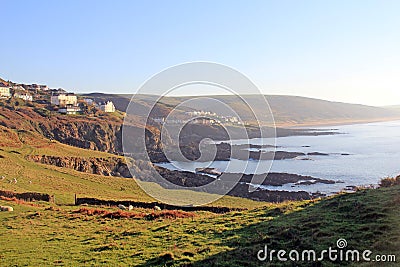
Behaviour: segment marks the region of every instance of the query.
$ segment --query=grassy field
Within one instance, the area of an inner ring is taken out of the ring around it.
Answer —
[[[87,157],[97,157],[104,158],[116,156],[103,152],[83,149],[65,145],[55,141],[50,141],[44,138],[39,135],[28,132],[21,132],[17,133],[13,131],[7,130],[7,132],[0,132],[0,140],[10,140],[10,135],[14,135],[15,141],[0,147],[0,176],[4,176],[7,178],[0,181],[0,190],[20,192],[25,192],[29,191],[36,192],[47,193],[55,196],[56,204],[73,204],[75,193],[79,197],[93,197],[107,199],[119,199],[151,202],[155,200],[150,197],[138,186],[137,182],[133,179],[103,176],[79,172],[71,169],[39,164],[30,161],[26,159],[26,155],[45,155],[56,156]],[[258,202],[246,199],[226,196],[217,201],[214,205],[230,207],[236,207],[249,208],[258,207],[267,204],[262,202]],[[194,192],[190,196],[191,199],[196,198],[204,198],[206,193]],[[158,185],[146,183],[146,186],[150,187],[159,188]],[[16,184],[8,182],[14,178],[18,181]],[[179,194],[179,191],[174,191],[175,194]],[[167,196],[169,190],[165,190]],[[186,197],[182,192],[182,196]]]
[[[343,238],[347,239],[349,249],[371,250],[374,256],[378,254],[395,254],[399,262],[400,240],[400,187],[396,186],[333,196],[322,200],[291,202],[276,204],[257,202],[241,198],[223,197],[212,205],[247,208],[247,210],[220,214],[205,212],[183,213],[176,211],[155,211],[151,209],[135,209],[129,212],[120,212],[114,207],[80,207],[72,205],[74,195],[112,199],[154,201],[141,190],[133,179],[99,176],[47,165],[36,164],[25,159],[27,155],[49,155],[89,157],[110,157],[110,154],[71,147],[47,140],[26,132],[19,133],[3,131],[0,140],[16,140],[0,147],[0,174],[7,177],[0,181],[0,189],[21,192],[31,191],[55,194],[57,204],[41,202],[33,203],[0,199],[0,205],[13,206],[14,212],[0,212],[0,266],[209,266],[249,266],[272,265],[292,266],[294,262],[262,262],[257,260],[257,252],[266,245],[272,249],[314,249],[318,251],[336,246],[336,240]],[[315,262],[314,266],[348,265],[349,262],[326,262],[321,263]],[[310,266],[310,262],[298,262],[297,266]],[[7,181],[14,177],[19,181],[15,184]],[[368,266],[376,266],[374,262],[361,264]],[[193,193],[193,197],[202,197],[200,193]],[[393,262],[384,266],[396,266]]]
[[[313,249],[320,251],[329,247],[336,247],[336,239],[343,238],[347,239],[349,249],[371,250],[374,254],[398,254],[400,250],[400,231],[399,227],[400,209],[399,186],[383,189],[362,191],[352,194],[340,195],[324,200],[312,202],[308,201],[276,204],[239,212],[232,212],[221,215],[204,212],[191,213],[185,218],[165,218],[151,219],[148,214],[164,212],[141,209],[130,212],[145,215],[132,218],[119,218],[78,212],[80,208],[73,206],[56,206],[46,203],[36,203],[37,207],[26,204],[6,201],[0,201],[0,205],[13,205],[15,212],[0,212],[0,266],[140,266],[258,266],[265,263],[257,260],[256,253],[266,245],[276,249]],[[116,212],[113,208],[101,207],[106,212]],[[298,266],[310,266],[309,262],[299,262]],[[337,263],[326,261],[323,266],[335,265]],[[273,266],[279,266],[279,262],[275,259]],[[372,263],[363,263],[367,266],[376,266]],[[283,262],[283,267],[292,265]],[[91,207],[84,207],[88,210],[95,209]],[[389,263],[385,266],[397,266]],[[342,262],[337,265],[348,265]]]

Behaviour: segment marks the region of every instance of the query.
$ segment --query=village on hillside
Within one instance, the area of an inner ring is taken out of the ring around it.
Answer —
[[[67,91],[61,88],[55,89],[50,88],[46,85],[14,83],[10,81],[6,81],[0,78],[0,99],[20,99],[26,101],[44,105],[48,111],[52,111],[67,115],[86,114],[93,114],[99,111],[108,113],[112,113],[116,111],[116,109],[113,102],[109,100],[98,102],[90,98],[86,98]],[[212,125],[216,124],[235,125],[243,125],[244,123],[234,116],[225,116],[219,115],[213,112],[200,110],[192,110],[184,113],[182,118],[168,117],[151,117],[152,121],[157,124],[181,124],[187,122],[191,124]]]
[[[35,102],[41,104],[48,104],[48,109],[52,111],[56,111],[62,114],[81,114],[88,110],[89,108],[109,113],[115,112],[116,110],[112,101],[100,102],[96,102],[92,99],[79,97],[74,93],[68,92],[62,88],[54,89],[49,88],[47,85],[31,84],[22,84],[0,79],[0,98],[5,99],[9,99],[13,98],[17,99],[21,99],[25,101]]]
[[[235,116],[227,116],[219,115],[214,112],[199,110],[201,111],[189,111],[184,113],[185,119],[161,117],[152,118],[153,121],[162,125],[165,124],[184,124],[187,122],[191,124],[214,125],[214,124],[235,125],[243,125],[244,123]]]

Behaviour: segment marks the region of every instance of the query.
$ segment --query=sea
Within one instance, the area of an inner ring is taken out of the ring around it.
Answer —
[[[196,162],[177,162],[159,163],[158,165],[169,169],[195,172],[195,168],[204,167],[214,168],[222,172],[254,174],[269,172],[290,173],[337,181],[333,184],[326,184],[318,183],[309,185],[287,184],[280,186],[261,186],[265,189],[279,191],[306,191],[310,193],[321,193],[329,195],[344,190],[348,190],[355,186],[366,186],[376,187],[382,178],[400,175],[400,121],[383,122],[335,126],[313,127],[319,131],[335,131],[335,135],[295,136],[281,137],[274,139],[261,139],[233,140],[229,141],[232,145],[239,144],[273,144],[277,146],[275,150],[307,153],[314,152],[319,152],[329,155],[302,156],[293,159],[277,160],[244,160],[232,159],[228,161]],[[274,148],[265,148],[264,151],[269,151]]]

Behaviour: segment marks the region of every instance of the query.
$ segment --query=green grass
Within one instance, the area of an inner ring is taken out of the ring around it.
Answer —
[[[349,248],[362,250],[369,249],[375,254],[396,254],[399,262],[400,240],[400,186],[360,191],[353,194],[344,194],[321,200],[290,202],[276,204],[259,202],[233,197],[223,197],[211,205],[248,208],[248,210],[219,214],[196,212],[194,217],[171,219],[160,218],[152,220],[147,217],[114,219],[100,215],[89,215],[75,212],[81,208],[72,206],[74,195],[99,198],[150,201],[155,201],[142,191],[134,179],[107,177],[79,172],[69,169],[35,163],[24,159],[28,155],[43,154],[47,155],[93,157],[107,157],[113,155],[71,147],[42,139],[29,133],[19,132],[18,137],[22,144],[14,147],[0,147],[0,174],[8,177],[0,182],[0,189],[21,192],[31,191],[55,194],[57,205],[43,202],[31,204],[0,200],[0,205],[14,206],[14,212],[0,212],[0,266],[192,266],[258,266],[269,263],[259,262],[256,257],[258,251],[267,245],[272,249],[311,249],[320,250],[335,247],[337,238],[346,238]],[[153,210],[135,208],[134,213],[151,214]],[[6,181],[14,176],[18,181],[17,185]],[[194,193],[191,198],[202,198],[204,193]],[[310,266],[309,262],[299,262],[297,266]],[[113,212],[116,208],[102,207],[101,209]],[[328,260],[323,266],[336,265]],[[271,264],[278,267],[280,262],[275,261]],[[293,266],[289,261],[283,266]],[[376,265],[364,263],[367,267]]]
[[[104,158],[117,156],[108,153],[78,148],[59,143],[55,141],[50,141],[36,134],[28,132],[18,132],[17,136],[20,141],[19,145],[15,147],[0,147],[0,176],[5,175],[6,179],[0,181],[0,190],[5,190],[19,192],[25,192],[29,191],[47,193],[55,196],[56,204],[73,204],[75,193],[80,197],[93,197],[106,199],[123,200],[132,200],[150,202],[155,200],[146,194],[134,179],[103,176],[79,172],[71,169],[35,163],[26,159],[26,155],[43,155],[60,156],[85,157],[99,157]],[[268,204],[264,202],[259,202],[241,198],[226,196],[216,201],[213,205],[232,207],[250,208],[262,206]],[[182,202],[193,203],[193,199],[202,199],[206,198],[208,194],[200,192],[193,192],[189,194],[185,191],[174,190],[173,194],[181,197]],[[166,196],[171,195],[172,190],[161,189],[157,184],[142,182],[142,186],[146,186],[149,190],[162,190]],[[17,185],[8,181],[14,178],[18,179]],[[0,134],[0,141],[2,137]]]
[[[255,209],[218,215],[206,212],[196,212],[194,218],[167,219],[148,220],[144,218],[136,219],[111,219],[96,215],[91,216],[74,212],[79,207],[67,206],[52,207],[49,203],[40,203],[39,208],[11,202],[0,201],[0,205],[11,205],[15,207],[15,212],[0,212],[0,266],[41,266],[45,265],[84,266],[100,265],[111,266],[182,266],[189,264],[195,266],[258,266],[263,264],[256,259],[257,251],[267,245],[275,249],[314,249],[318,251],[336,246],[336,239],[345,238],[348,242],[348,248],[361,250],[370,249],[375,254],[398,254],[400,250],[400,231],[398,222],[400,218],[399,199],[400,186],[387,188],[361,191],[351,194],[340,195],[324,200],[312,202],[308,201],[281,203]],[[152,213],[151,210],[139,209],[132,212]],[[323,266],[336,265],[328,260]],[[310,266],[306,263],[298,263],[299,266]],[[279,266],[279,262],[274,261],[273,266]],[[116,209],[102,207],[111,211]]]

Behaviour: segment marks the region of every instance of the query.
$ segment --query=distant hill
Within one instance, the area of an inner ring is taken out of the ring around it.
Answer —
[[[383,108],[391,110],[398,111],[400,112],[400,105],[392,105],[390,106],[384,106]]]
[[[378,107],[356,104],[351,104],[338,102],[334,102],[316,99],[294,96],[286,96],[272,95],[267,97],[277,123],[280,124],[290,123],[299,124],[330,123],[374,121],[378,121],[387,119],[400,118],[400,110],[396,111]]]
[[[278,126],[284,126],[334,124],[388,120],[396,118],[400,118],[400,109],[368,106],[364,105],[343,103],[303,97],[296,96],[276,95],[267,95],[266,97],[272,110],[274,116],[275,122]],[[128,94],[103,94],[96,93],[84,95],[93,98],[97,101],[103,101],[108,99],[113,101],[118,110],[125,111],[132,95]],[[248,115],[250,112],[245,104],[237,97],[230,95],[211,96],[211,97],[225,103],[239,112],[244,119],[251,119]],[[188,110],[192,108],[198,110],[211,111],[223,115],[224,111],[220,104],[210,101],[203,97],[204,101],[200,100],[193,105]],[[263,101],[257,96],[248,96],[249,102],[256,108],[258,112],[263,114],[268,115],[268,111]],[[190,99],[190,97],[168,97],[161,100],[166,106],[171,107],[184,100]],[[148,103],[157,96],[141,95],[135,97],[136,101],[142,104]]]

